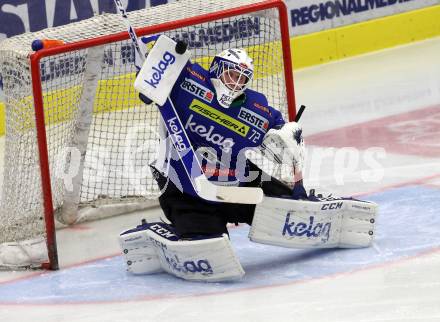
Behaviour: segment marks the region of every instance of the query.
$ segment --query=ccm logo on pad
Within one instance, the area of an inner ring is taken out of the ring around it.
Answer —
[[[344,202],[335,202],[331,203],[326,203],[322,205],[321,210],[327,210],[342,209],[343,203]]]
[[[154,88],[159,84],[162,79],[162,76],[167,69],[169,65],[172,65],[175,61],[176,59],[174,55],[167,51],[165,51],[162,60],[161,59],[157,65],[158,66],[153,66],[150,80],[144,80],[146,83]]]

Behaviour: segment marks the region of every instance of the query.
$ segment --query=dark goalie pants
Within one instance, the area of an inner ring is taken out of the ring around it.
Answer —
[[[224,233],[228,233],[226,226],[229,223],[244,223],[251,225],[256,205],[223,203],[214,203],[182,192],[169,180],[153,167],[151,167],[159,187],[163,192],[159,199],[160,205],[166,216],[175,227],[177,233],[183,238],[189,238],[204,235],[219,235]],[[291,196],[293,190],[278,180],[272,177],[270,181],[261,182],[261,176],[262,172],[254,163],[249,163],[250,170],[259,171],[259,176],[253,181],[245,185],[251,187],[261,187],[265,195],[275,197],[284,196]]]

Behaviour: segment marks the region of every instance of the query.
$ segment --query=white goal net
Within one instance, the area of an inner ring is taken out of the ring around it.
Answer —
[[[159,115],[155,106],[147,106],[141,103],[133,87],[135,75],[134,50],[121,17],[117,14],[104,14],[81,22],[6,39],[0,45],[0,65],[6,108],[6,124],[4,172],[0,211],[0,266],[37,266],[47,262],[51,268],[57,268],[56,247],[52,229],[54,218],[67,224],[135,210],[149,206],[159,193],[148,165],[157,157]],[[251,87],[267,95],[270,105],[282,111],[287,120],[287,106],[294,109],[293,86],[289,77],[291,70],[286,13],[282,1],[223,0],[219,1],[183,0],[164,5],[128,13],[129,20],[136,29],[139,36],[163,33],[175,39],[187,42],[194,61],[207,67],[213,56],[224,49],[234,47],[245,48],[255,62],[255,78]],[[64,41],[64,45],[34,53],[31,48],[32,41],[38,39],[55,39]],[[27,251],[25,255],[7,254],[14,244]],[[49,258],[44,250],[31,254],[32,249],[48,242]],[[16,256],[25,258],[25,262],[13,263]]]

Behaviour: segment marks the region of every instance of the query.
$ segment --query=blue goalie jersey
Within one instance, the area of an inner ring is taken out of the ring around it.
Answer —
[[[269,106],[266,97],[262,94],[247,88],[243,95],[236,99],[229,108],[223,108],[217,101],[216,94],[207,71],[197,64],[188,63],[177,80],[170,95],[170,99],[173,103],[189,138],[199,158],[202,169],[209,180],[216,184],[225,185],[239,185],[252,180],[247,166],[245,154],[246,150],[260,146],[267,131],[272,128],[279,128],[285,123],[280,112]],[[170,164],[161,165],[162,169],[168,169],[166,175],[175,185],[186,193],[196,195],[188,179],[183,165],[174,149],[171,149],[171,157],[165,161]]]

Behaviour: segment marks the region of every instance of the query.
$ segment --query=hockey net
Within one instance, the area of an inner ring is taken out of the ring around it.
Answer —
[[[142,105],[133,87],[135,75],[134,50],[121,17],[117,14],[104,14],[90,19],[64,26],[26,34],[5,40],[0,47],[0,64],[6,107],[6,126],[4,171],[0,213],[0,267],[42,266],[54,269],[58,268],[54,226],[54,221],[69,224],[149,207],[157,199],[159,192],[148,166],[157,157],[159,116],[156,107]],[[161,33],[187,42],[194,61],[207,67],[213,56],[224,49],[234,47],[245,48],[254,60],[256,75],[251,88],[266,94],[270,105],[282,111],[287,120],[290,105],[291,115],[295,113],[286,9],[281,0],[257,2],[250,0],[217,0],[205,1],[186,0],[128,13],[129,19],[139,36]],[[65,45],[33,52],[30,45],[34,39],[55,39],[64,41]]]

